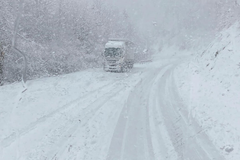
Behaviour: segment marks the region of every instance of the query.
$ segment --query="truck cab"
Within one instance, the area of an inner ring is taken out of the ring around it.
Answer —
[[[106,71],[125,72],[129,71],[132,67],[133,69],[134,59],[134,53],[130,42],[123,40],[110,40],[106,43],[105,48],[105,50],[103,56],[104,56],[103,69]]]

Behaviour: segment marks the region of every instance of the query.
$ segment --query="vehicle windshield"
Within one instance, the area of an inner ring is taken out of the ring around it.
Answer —
[[[122,50],[119,48],[106,48],[105,51],[104,55],[106,56],[104,57],[120,57],[122,53]]]

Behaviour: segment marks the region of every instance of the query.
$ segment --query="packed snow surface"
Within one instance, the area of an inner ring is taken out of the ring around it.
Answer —
[[[49,78],[28,81],[25,89],[18,83],[0,87],[0,160],[7,160],[141,160],[213,160],[235,160],[240,159],[240,149],[239,86],[239,49],[237,44],[240,40],[236,33],[238,28],[236,24],[220,37],[205,52],[197,57],[190,56],[190,53],[172,48],[164,48],[160,53],[153,56],[153,61],[142,64],[136,64],[133,70],[128,73],[115,73],[105,72],[101,69],[93,69],[71,74]]]

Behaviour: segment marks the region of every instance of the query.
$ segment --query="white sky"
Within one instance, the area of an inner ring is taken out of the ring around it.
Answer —
[[[157,3],[153,0],[147,0],[149,1],[143,0],[130,0],[132,1],[126,0],[105,0],[107,1],[111,4],[122,9],[125,9],[129,15],[133,23],[135,23],[137,26],[141,31],[145,31],[150,30],[154,28],[153,22],[157,22],[160,16],[158,13],[158,6],[156,5]],[[162,0],[158,1],[160,2]]]

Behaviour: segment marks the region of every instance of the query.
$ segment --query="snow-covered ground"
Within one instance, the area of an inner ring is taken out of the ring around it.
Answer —
[[[183,100],[188,106],[189,112],[189,117],[196,119],[201,126],[202,130],[198,134],[206,133],[221,152],[227,160],[236,160],[240,159],[240,84],[240,25],[237,23],[222,32],[216,40],[212,42],[204,52],[195,57],[189,62],[187,62],[179,66],[175,71],[180,92],[183,96]]]
[[[129,73],[113,73],[105,72],[101,69],[92,69],[62,76],[40,79],[27,82],[27,89],[24,89],[20,83],[0,87],[0,160],[7,160],[118,160],[157,160],[161,159],[178,160],[206,160],[210,159],[223,160],[235,160],[240,159],[240,123],[239,113],[240,97],[239,93],[240,87],[239,80],[240,60],[238,44],[240,40],[237,24],[225,32],[202,54],[197,57],[190,56],[191,53],[181,52],[174,47],[163,48],[160,54],[154,55],[152,63],[136,64],[133,70]]]

